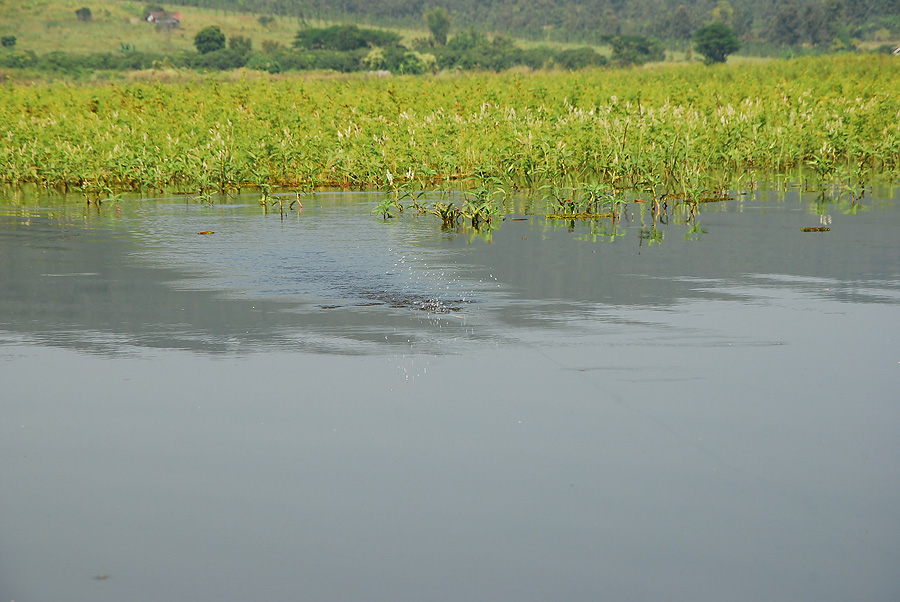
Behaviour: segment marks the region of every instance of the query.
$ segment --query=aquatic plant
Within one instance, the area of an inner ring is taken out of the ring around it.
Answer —
[[[384,195],[379,203],[373,208],[372,212],[380,214],[384,220],[395,217],[391,211],[395,208],[398,212],[403,211],[403,206],[400,202],[395,193],[391,192]]]
[[[435,202],[430,212],[441,218],[444,227],[452,227],[457,225],[464,215],[461,210],[451,203],[446,203],[438,201],[440,202]]]
[[[503,210],[501,189],[531,191],[547,202],[547,213],[614,214],[629,193],[647,195],[658,213],[668,204],[698,205],[736,181],[746,187],[751,169],[784,174],[806,168],[816,189],[840,187],[838,194],[859,199],[872,179],[900,173],[900,97],[894,90],[900,67],[891,57],[846,55],[808,58],[710,70],[698,65],[647,71],[586,71],[578,73],[463,74],[439,78],[390,78],[270,79],[262,76],[235,82],[208,80],[176,85],[139,83],[78,86],[8,83],[0,88],[0,184],[31,184],[63,192],[78,191],[93,202],[111,192],[176,190],[202,202],[213,202],[216,195],[248,188],[259,190],[261,202],[271,206],[277,190],[314,190],[321,187],[376,188],[395,194],[397,202],[447,218],[489,223]],[[426,192],[443,190],[442,205],[425,205]],[[455,189],[463,198],[456,206],[445,194]]]
[[[505,197],[507,193],[500,178],[492,176],[482,176],[477,185],[464,191],[465,200],[463,206],[459,211],[461,217],[470,220],[472,227],[477,229],[492,222],[495,216],[500,215],[501,209],[497,201],[497,196]]]

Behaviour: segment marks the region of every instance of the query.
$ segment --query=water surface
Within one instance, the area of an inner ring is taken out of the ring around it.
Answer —
[[[799,193],[757,192],[703,207],[696,223],[671,210],[655,230],[646,206],[634,202],[619,225],[554,222],[534,213],[525,198],[491,236],[442,230],[434,217],[405,215],[385,222],[370,213],[377,198],[367,194],[318,194],[299,215],[263,214],[252,195],[211,206],[179,199],[131,200],[98,209],[70,200],[9,197],[0,206],[0,374],[4,390],[0,413],[0,600],[495,600],[896,600],[900,594],[900,477],[900,408],[896,392],[900,383],[900,210],[896,190],[880,189],[858,209],[843,203],[815,203]],[[804,234],[800,228],[825,224],[831,232]]]

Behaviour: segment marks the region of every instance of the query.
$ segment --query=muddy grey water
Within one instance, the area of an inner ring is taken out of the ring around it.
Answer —
[[[263,215],[253,196],[209,206],[179,199],[133,200],[99,210],[49,199],[5,198],[0,219],[0,597],[3,601],[310,600],[686,600],[898,600],[900,592],[900,196],[881,188],[853,214],[846,203],[817,206],[796,193],[759,193],[703,207],[696,229],[671,212],[652,245],[650,213],[634,202],[618,232],[514,213],[486,238],[441,230],[434,217],[405,215],[384,222],[371,213],[376,196],[322,194],[306,200],[303,214]],[[800,229],[825,223],[830,232],[804,234]]]

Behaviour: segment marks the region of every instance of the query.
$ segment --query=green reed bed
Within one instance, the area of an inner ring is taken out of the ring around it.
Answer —
[[[483,201],[485,188],[521,188],[543,191],[568,211],[601,211],[624,191],[698,201],[753,168],[782,173],[802,166],[823,183],[842,179],[856,191],[873,175],[900,172],[900,59],[870,55],[811,58],[732,67],[687,66],[655,69],[568,73],[447,75],[439,77],[274,79],[251,76],[240,82],[143,83],[87,86],[61,85],[0,85],[0,184],[29,184],[101,198],[123,191],[178,190],[200,197],[249,187],[261,189],[264,198],[275,189],[310,190],[324,186],[381,188],[408,196],[423,188],[462,187]]]

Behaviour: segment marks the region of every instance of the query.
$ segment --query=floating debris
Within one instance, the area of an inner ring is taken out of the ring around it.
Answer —
[[[613,218],[613,213],[596,213],[582,212],[580,213],[558,213],[545,216],[548,219],[559,219],[566,220],[577,219],[581,220],[596,219],[604,219]]]

